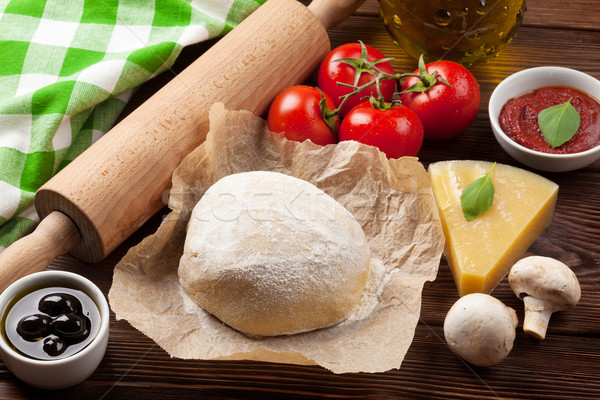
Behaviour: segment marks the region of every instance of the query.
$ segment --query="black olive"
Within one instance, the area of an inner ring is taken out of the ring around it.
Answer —
[[[46,315],[40,314],[34,314],[22,318],[18,323],[16,329],[17,333],[25,340],[30,341],[35,341],[39,340],[45,336],[50,332],[50,326],[52,319]]]
[[[74,314],[64,314],[58,316],[51,322],[52,332],[69,343],[76,343],[86,338],[89,334],[88,323],[88,319],[80,315]]]
[[[66,342],[62,339],[54,336],[50,336],[44,339],[43,345],[43,349],[45,353],[49,355],[54,357],[62,354],[66,350],[67,346]]]
[[[82,308],[81,303],[77,298],[69,294],[63,293],[57,293],[44,296],[40,301],[37,308],[42,312],[54,317],[61,314],[76,313],[81,313]]]

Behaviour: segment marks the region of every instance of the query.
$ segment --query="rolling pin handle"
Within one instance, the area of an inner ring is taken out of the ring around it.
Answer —
[[[327,29],[337,25],[342,22],[354,12],[366,0],[313,0],[308,7],[322,24]]]
[[[32,233],[16,241],[0,253],[0,292],[7,288],[10,284],[22,277],[45,269],[53,259],[71,250],[79,240],[80,236],[78,228],[70,218],[58,211],[54,211],[43,219]]]

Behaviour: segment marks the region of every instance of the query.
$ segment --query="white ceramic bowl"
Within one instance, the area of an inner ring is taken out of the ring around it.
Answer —
[[[16,281],[0,294],[0,312],[1,320],[4,321],[4,316],[9,310],[10,303],[13,298],[43,287],[59,286],[79,289],[88,295],[97,304],[100,314],[100,328],[95,338],[82,350],[70,356],[61,359],[51,360],[38,360],[24,356],[18,352],[8,343],[2,326],[3,333],[0,338],[0,354],[8,369],[22,381],[34,387],[45,389],[62,389],[78,384],[90,376],[96,369],[104,356],[107,347],[109,328],[109,309],[107,301],[100,289],[89,280],[77,274],[63,271],[43,271],[26,276]]]
[[[506,78],[494,90],[490,98],[488,111],[492,129],[497,141],[506,152],[515,159],[525,165],[535,169],[552,172],[564,172],[581,168],[592,163],[600,158],[600,146],[581,152],[569,154],[550,154],[531,150],[511,140],[501,129],[498,118],[505,103],[509,100],[525,92],[548,86],[560,86],[573,88],[582,91],[595,98],[600,100],[600,81],[591,76],[577,70],[561,67],[537,67],[520,71]]]

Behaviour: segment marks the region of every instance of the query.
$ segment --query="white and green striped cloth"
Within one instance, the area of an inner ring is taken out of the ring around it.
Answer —
[[[40,186],[111,128],[135,87],[170,67],[185,46],[223,35],[267,0],[0,0],[0,251],[33,229],[39,220],[32,204],[35,193]]]

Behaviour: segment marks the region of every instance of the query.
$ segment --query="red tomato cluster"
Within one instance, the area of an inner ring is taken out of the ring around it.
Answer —
[[[450,139],[466,129],[476,117],[480,102],[479,85],[471,73],[460,65],[449,61],[438,61],[426,65],[420,59],[419,69],[409,74],[395,74],[389,60],[376,49],[359,42],[342,45],[331,51],[322,62],[319,69],[317,87],[302,85],[290,87],[279,94],[272,103],[267,116],[268,128],[274,132],[281,132],[287,139],[299,141],[310,140],[317,144],[325,145],[347,140],[352,140],[378,147],[389,158],[418,155],[424,139],[437,140]],[[401,90],[399,98],[393,99],[397,83]]]

